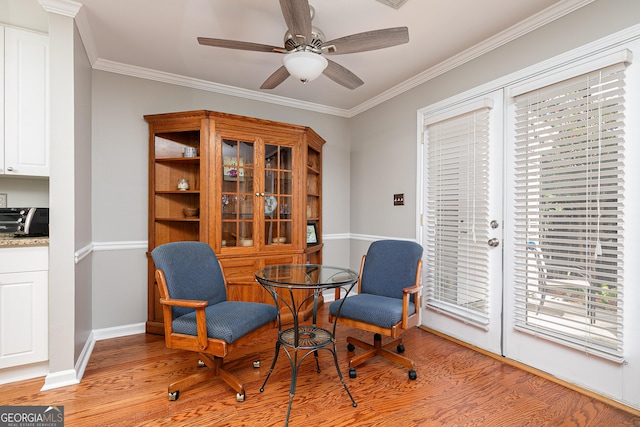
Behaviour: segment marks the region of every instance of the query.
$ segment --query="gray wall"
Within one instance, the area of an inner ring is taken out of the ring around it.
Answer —
[[[75,264],[74,260],[75,244],[75,198],[74,158],[75,154],[74,95],[74,34],[75,26],[72,18],[50,13],[49,28],[50,79],[50,99],[51,105],[50,120],[51,162],[50,187],[50,235],[49,256],[50,260],[49,277],[49,356],[50,377],[65,375],[75,377],[74,367],[76,360],[74,351],[76,344],[75,333],[76,329],[75,308]]]
[[[92,244],[92,237],[91,184],[92,180],[91,143],[91,124],[92,120],[91,107],[91,76],[92,70],[77,29],[75,29],[73,35],[74,69],[74,125],[75,129],[74,142],[74,170],[75,192],[74,221],[75,231],[74,235],[76,251]],[[92,330],[92,273],[91,256],[80,260],[76,265],[75,276],[75,341],[74,359],[77,360]]]

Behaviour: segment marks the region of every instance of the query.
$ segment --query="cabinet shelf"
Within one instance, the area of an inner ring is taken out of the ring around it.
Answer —
[[[200,218],[195,217],[191,218],[185,218],[187,217],[182,218],[178,217],[158,217],[154,220],[156,221],[160,221],[169,222],[169,221],[174,222],[196,222],[200,221]]]
[[[158,190],[154,192],[157,194],[199,194],[201,190]]]
[[[200,162],[200,157],[191,157],[187,158],[183,157],[168,157],[166,158],[155,158],[155,162],[162,163],[175,162],[179,163],[183,163],[196,164]]]

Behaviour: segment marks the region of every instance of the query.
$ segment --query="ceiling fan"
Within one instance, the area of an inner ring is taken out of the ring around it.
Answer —
[[[283,82],[291,75],[305,84],[323,74],[339,84],[349,89],[355,89],[364,83],[360,78],[344,67],[324,57],[324,55],[336,55],[376,50],[407,43],[409,39],[407,27],[397,27],[364,32],[326,41],[323,32],[311,25],[314,11],[307,0],[280,0],[281,10],[288,29],[284,39],[284,47],[232,40],[198,37],[198,42],[202,45],[232,49],[262,52],[270,52],[284,54],[283,61],[284,65],[279,68],[262,84],[261,89],[273,89]]]

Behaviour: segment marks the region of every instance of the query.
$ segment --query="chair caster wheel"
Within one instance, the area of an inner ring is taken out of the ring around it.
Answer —
[[[347,348],[349,352],[353,352],[355,350],[355,346],[353,344],[349,343],[347,346]]]
[[[402,344],[398,344],[397,347],[397,352],[400,353],[404,353],[405,349],[404,345]]]
[[[169,392],[168,395],[168,400],[170,401],[174,401],[178,400],[179,396],[179,390],[174,391],[176,392]]]
[[[408,376],[410,380],[416,380],[417,378],[417,374],[415,370],[409,370],[408,372]]]
[[[206,366],[206,365],[200,358],[197,363],[197,366],[200,368],[202,368]]]
[[[244,402],[245,398],[245,393],[238,393],[237,392],[236,397],[237,402]]]
[[[253,361],[253,367],[256,368],[260,368],[260,360],[255,360],[257,361]]]
[[[354,368],[350,368],[349,371],[349,377],[352,378],[356,378],[357,374],[356,373],[356,369]]]

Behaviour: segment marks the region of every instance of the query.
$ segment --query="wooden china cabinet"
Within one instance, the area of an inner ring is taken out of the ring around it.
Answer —
[[[149,252],[159,245],[176,241],[200,241],[208,243],[221,261],[229,286],[228,299],[273,303],[271,297],[255,282],[254,272],[268,265],[295,263],[321,264],[322,260],[322,147],[325,141],[311,129],[306,127],[204,110],[194,111],[143,116],[149,125]],[[148,318],[146,329],[149,333],[163,334],[163,317],[154,275],[155,267],[148,253]],[[307,226],[316,231],[317,243],[307,243]],[[308,318],[312,308],[310,304],[303,313]],[[296,301],[306,296],[302,290]]]

